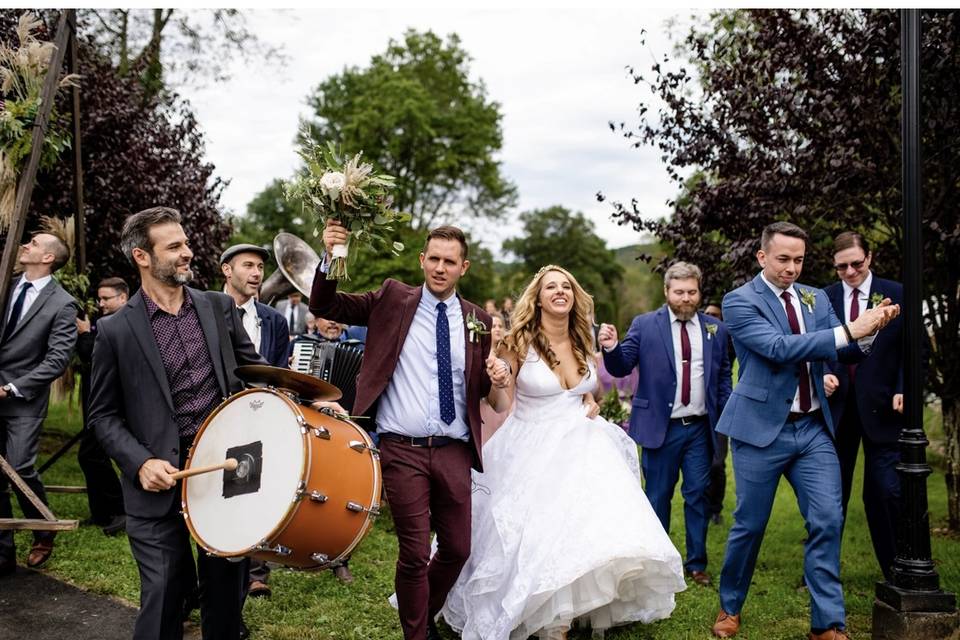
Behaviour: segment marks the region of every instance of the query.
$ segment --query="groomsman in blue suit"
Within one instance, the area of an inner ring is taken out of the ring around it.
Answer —
[[[896,467],[899,461],[898,437],[903,426],[903,370],[901,321],[897,318],[874,341],[870,357],[860,365],[832,365],[825,379],[828,393],[835,388],[829,399],[831,413],[836,425],[836,444],[841,473],[843,511],[846,516],[861,439],[864,451],[863,502],[875,554],[886,579],[890,580],[892,567],[896,554],[896,524],[899,512],[900,485]],[[903,289],[900,283],[876,277],[871,270],[872,253],[866,240],[861,234],[847,231],[837,236],[834,242],[834,265],[840,280],[825,289],[838,317],[851,322],[878,300],[888,298],[898,304],[902,301]]]
[[[726,327],[716,319],[699,312],[701,271],[697,266],[678,261],[667,270],[664,277],[665,305],[656,311],[637,316],[622,343],[618,343],[614,325],[602,325],[599,336],[606,368],[614,376],[625,377],[637,366],[639,376],[632,404],[629,434],[643,448],[641,457],[646,493],[664,529],[669,532],[672,496],[681,472],[686,536],[686,571],[697,584],[708,585],[706,539],[710,513],[706,494],[713,452],[718,448],[715,425],[731,392],[731,368]]]
[[[729,436],[732,451],[737,503],[720,580],[721,610],[711,631],[720,638],[732,637],[739,630],[740,617],[780,478],[784,475],[793,488],[809,535],[804,550],[804,576],[811,596],[811,640],[846,640],[844,599],[839,575],[842,522],[840,468],[833,440],[833,425],[824,388],[824,360],[853,363],[863,359],[877,331],[899,315],[899,307],[886,299],[850,323],[840,323],[824,291],[796,283],[802,269],[808,235],[794,223],[778,222],[765,227],[757,257],[763,271],[752,280],[725,296],[721,310],[734,342],[739,363],[739,379],[720,417],[716,431]]]

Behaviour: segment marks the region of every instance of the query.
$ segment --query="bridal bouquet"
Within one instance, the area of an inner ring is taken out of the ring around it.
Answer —
[[[394,177],[374,172],[373,164],[361,162],[362,152],[350,157],[342,156],[334,144],[321,145],[312,140],[308,132],[303,133],[304,146],[298,152],[306,166],[299,175],[286,185],[287,199],[299,199],[304,205],[312,208],[320,223],[329,218],[337,219],[350,233],[350,242],[358,242],[380,250],[388,250],[397,255],[404,248],[402,243],[389,240],[385,234],[393,231],[396,223],[409,222],[411,215],[393,210],[391,193],[395,187]],[[347,265],[349,245],[334,245],[328,279],[349,280]]]

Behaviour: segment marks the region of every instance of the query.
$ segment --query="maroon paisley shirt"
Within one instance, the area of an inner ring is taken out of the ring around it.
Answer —
[[[177,315],[172,315],[162,309],[141,289],[153,332],[161,355],[172,397],[180,437],[190,437],[196,434],[203,422],[221,400],[221,393],[204,333],[189,291],[184,287],[184,301]]]

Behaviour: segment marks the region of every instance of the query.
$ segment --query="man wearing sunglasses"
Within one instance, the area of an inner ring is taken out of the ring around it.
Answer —
[[[896,317],[885,330],[878,333],[869,358],[856,365],[831,364],[823,379],[836,429],[836,448],[840,463],[843,513],[845,519],[861,440],[864,452],[863,502],[875,554],[885,577],[889,581],[896,552],[895,541],[900,489],[896,466],[899,460],[898,438],[903,424],[903,393],[902,322]],[[848,231],[838,235],[834,242],[834,266],[840,281],[824,288],[838,316],[849,323],[881,299],[890,298],[894,304],[902,304],[903,289],[900,283],[876,277],[871,270],[872,255],[867,240],[859,233]]]

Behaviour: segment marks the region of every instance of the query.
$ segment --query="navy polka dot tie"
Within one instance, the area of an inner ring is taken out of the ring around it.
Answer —
[[[440,416],[443,422],[449,425],[454,419],[456,415],[453,395],[450,344],[449,322],[446,313],[447,305],[443,302],[439,302],[436,306],[438,312],[436,326],[437,358]]]

